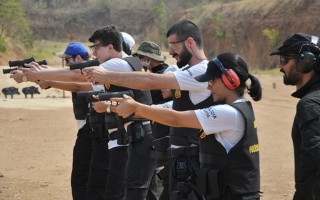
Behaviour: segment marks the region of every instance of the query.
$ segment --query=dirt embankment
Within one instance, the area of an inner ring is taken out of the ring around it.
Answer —
[[[211,58],[223,52],[230,51],[234,52],[245,58],[250,67],[263,69],[267,68],[274,67],[279,59],[275,57],[269,57],[269,53],[275,48],[280,45],[287,36],[296,32],[303,32],[316,35],[319,35],[320,29],[320,15],[318,9],[320,6],[320,1],[314,0],[305,1],[299,0],[285,0],[281,1],[267,0],[256,1],[242,0],[222,4],[214,3],[209,3],[205,5],[198,4],[185,9],[178,5],[176,1],[172,2],[166,1],[166,22],[167,28],[177,21],[183,19],[189,19],[195,22],[202,30],[204,39],[204,48],[208,58]],[[109,24],[116,24],[120,30],[132,34],[138,44],[144,40],[150,40],[158,43],[161,41],[160,32],[157,24],[158,20],[158,15],[153,6],[149,8],[142,6],[138,8],[133,6],[125,9],[92,8],[74,9],[73,10],[65,9],[38,11],[27,10],[27,15],[29,19],[30,25],[34,33],[34,38],[38,40],[44,40],[63,41],[67,42],[74,41],[86,42],[93,31]],[[274,46],[270,46],[267,38],[262,32],[266,29],[278,31],[279,36],[275,35],[275,42]],[[14,52],[17,57],[14,59],[20,59],[19,52]]]

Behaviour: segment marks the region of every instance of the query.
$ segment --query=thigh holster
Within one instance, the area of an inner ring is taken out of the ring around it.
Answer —
[[[214,199],[220,197],[220,192],[218,178],[218,174],[219,170],[217,169],[213,169],[201,168],[198,173],[197,184],[198,191],[200,195],[204,196],[208,199]]]

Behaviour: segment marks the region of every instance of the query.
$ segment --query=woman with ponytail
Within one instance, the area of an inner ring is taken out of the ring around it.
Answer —
[[[214,105],[207,108],[180,112],[170,109],[153,107],[135,102],[131,97],[117,98],[111,99],[119,104],[111,108],[112,111],[117,113],[123,117],[127,117],[134,113],[135,117],[141,117],[150,119],[169,126],[196,128],[203,130],[199,133],[200,147],[200,168],[197,172],[197,180],[198,192],[208,200],[221,199],[230,199],[234,200],[247,199],[253,200],[260,199],[260,178],[259,155],[259,146],[257,132],[257,127],[252,106],[249,100],[243,97],[246,89],[254,101],[260,101],[262,94],[262,90],[258,79],[249,73],[245,61],[239,56],[232,53],[223,53],[218,56],[209,62],[206,73],[195,78],[198,82],[208,82],[208,90],[210,90],[214,100]],[[250,85],[246,84],[248,79],[250,79]]]

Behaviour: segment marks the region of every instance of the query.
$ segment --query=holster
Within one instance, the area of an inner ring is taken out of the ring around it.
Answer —
[[[128,144],[129,140],[128,134],[125,130],[123,126],[123,129],[119,129],[119,127],[117,131],[114,131],[108,134],[109,140],[113,140],[117,139],[117,143],[120,145],[124,145]]]
[[[188,168],[188,163],[187,159],[181,158],[177,158],[174,163],[173,176],[176,181],[174,184],[175,186],[175,188],[173,188],[173,183],[169,182],[169,188],[174,190],[168,192],[171,193],[171,199],[179,200],[179,199],[183,200],[188,199],[188,195],[191,193],[192,189],[190,181],[189,182],[190,176],[190,172]]]
[[[143,141],[143,139],[146,144],[146,145],[151,146],[152,137],[152,133],[151,124],[144,124],[143,126],[142,122],[134,122],[128,126],[129,140],[129,141],[134,143],[137,142]]]
[[[162,169],[156,174],[160,180],[162,180],[166,179],[169,175],[169,169],[166,167],[165,167]]]
[[[125,119],[114,113],[106,113],[105,116],[105,126],[107,130],[115,128],[117,128],[117,131],[114,131],[108,134],[109,140],[113,140],[117,139],[117,143],[120,145],[124,145],[128,144],[129,140],[129,137],[127,132],[124,127],[124,124],[130,120],[129,118],[125,118]]]
[[[198,172],[197,182],[197,186],[199,194],[206,197],[208,199],[215,199],[221,196],[220,192],[218,178],[218,174],[219,170],[218,169],[214,169],[200,168]]]
[[[153,140],[152,140],[151,144],[154,148],[154,152],[153,150],[151,153],[152,158],[154,158],[158,160],[166,160],[168,157],[167,153],[170,146],[170,137],[168,136],[161,138]]]

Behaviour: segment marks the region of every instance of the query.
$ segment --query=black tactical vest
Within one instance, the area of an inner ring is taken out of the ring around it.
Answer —
[[[152,136],[156,139],[166,136],[168,136],[168,135],[170,128],[169,126],[158,123],[154,121],[152,121]],[[152,103],[155,104],[162,104],[164,103],[172,100],[172,98],[163,99],[161,90],[150,90],[152,98]],[[168,67],[168,65],[164,63],[159,64],[161,65],[156,66],[151,69],[152,73],[163,74],[164,72]]]
[[[155,104],[161,104],[165,102],[169,101],[169,99],[164,99],[166,100],[163,99],[161,90],[150,90],[150,91],[152,98],[152,103]],[[161,64],[152,68],[151,71],[153,73],[159,74],[163,74],[163,73],[168,67],[168,65],[164,63],[161,63]]]
[[[182,111],[190,110],[194,110],[208,107],[213,105],[213,98],[211,95],[206,99],[198,104],[194,105],[190,99],[189,95],[189,91],[172,90],[174,98],[173,99],[173,110]],[[192,144],[194,144],[198,145],[199,143],[199,137],[200,129],[186,128],[171,127],[170,134],[170,144],[174,145],[183,146],[188,146]],[[184,70],[188,69],[189,68],[185,68]]]
[[[128,87],[124,87],[113,85],[109,84],[111,85],[105,85],[105,91],[108,92],[116,92],[123,91],[132,90],[134,95],[134,99],[138,102],[142,103],[143,104],[151,105],[152,104],[152,100],[151,96],[150,91],[145,91],[127,88]],[[142,71],[142,65],[139,58],[135,57],[126,57],[122,59],[126,61],[127,61],[134,71]]]
[[[77,98],[77,93],[73,92],[72,93],[73,110],[74,112],[75,118],[78,120],[82,120],[86,119],[86,117],[89,111],[88,103],[85,98]]]
[[[219,184],[223,191],[229,186],[233,194],[243,194],[257,192],[260,190],[260,180],[259,157],[259,148],[256,124],[251,102],[241,102],[239,103],[235,103],[231,105],[240,111],[245,120],[245,130],[243,138],[227,154],[225,149],[216,139],[214,135],[207,135],[200,140],[200,168],[219,169]]]
[[[123,91],[132,90],[134,95],[134,99],[138,102],[142,103],[143,104],[151,105],[152,103],[151,95],[149,91],[145,91],[133,89],[128,88],[114,85],[110,84],[105,84],[105,92],[118,92]],[[135,57],[126,57],[122,59],[126,61],[127,61],[134,71],[140,71],[142,70],[142,66],[139,58]],[[106,127],[108,127],[108,129],[112,128],[116,128],[118,124],[117,125],[118,122],[116,118],[115,114],[111,113],[106,113]]]

